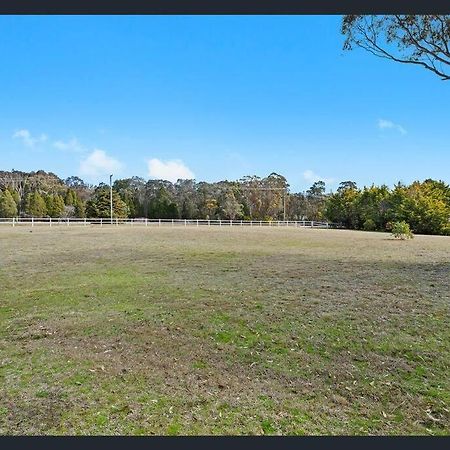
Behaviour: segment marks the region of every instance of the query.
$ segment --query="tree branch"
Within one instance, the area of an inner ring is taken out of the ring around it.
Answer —
[[[400,26],[408,35],[416,47],[423,51],[423,52],[427,54],[431,54],[434,58],[446,64],[450,64],[450,61],[443,59],[435,52],[433,52],[425,47],[423,47],[420,43],[413,35],[408,27],[404,25],[403,21],[400,17],[396,15],[397,21]],[[426,38],[421,38],[429,45],[431,45],[435,47],[439,52],[443,53],[441,49],[433,44],[428,43],[425,39]]]
[[[377,35],[379,34],[377,27],[382,27],[382,21],[376,24],[373,18],[369,24],[365,15],[362,19],[364,24],[358,24],[356,19],[353,25],[354,29],[363,37],[359,39],[351,32],[351,27],[344,29],[348,34],[346,48],[350,49],[350,41],[360,47],[376,56],[395,61],[404,64],[408,64],[419,65],[441,77],[442,80],[450,80],[450,74],[446,74],[443,70],[436,67],[435,60],[450,66],[450,62],[443,58],[430,48],[424,47],[411,31],[400,16],[396,15],[397,25],[408,35],[403,37],[399,36],[394,31],[393,36],[388,34],[388,42],[396,39],[408,47],[408,36],[410,44],[416,47],[417,53],[407,57],[399,57],[381,47],[377,42]],[[442,51],[442,48],[435,44],[429,43],[422,37],[422,41],[434,48],[446,56],[446,52]],[[423,30],[418,29],[418,36],[423,36]],[[445,30],[442,36],[445,44]],[[425,57],[428,61],[421,59]],[[443,27],[442,20],[440,25]]]

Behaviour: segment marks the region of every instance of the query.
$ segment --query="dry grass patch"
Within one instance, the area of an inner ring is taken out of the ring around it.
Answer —
[[[447,434],[450,427],[450,313],[450,238],[418,235],[413,241],[397,242],[385,234],[335,230],[286,229],[128,228],[0,228],[0,434]]]

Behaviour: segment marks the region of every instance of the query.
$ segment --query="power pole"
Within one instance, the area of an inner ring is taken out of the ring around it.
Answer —
[[[111,225],[113,222],[113,205],[112,188],[112,179],[113,175],[111,173],[110,178],[110,215]]]

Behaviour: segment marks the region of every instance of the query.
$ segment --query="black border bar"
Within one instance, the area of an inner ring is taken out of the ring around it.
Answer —
[[[1,0],[0,5],[0,14],[27,14],[31,15],[54,14],[103,14],[112,15],[125,14],[132,15],[137,14],[220,15],[236,14],[240,15],[261,14],[266,15],[314,14],[450,14],[450,0],[304,0]]]
[[[146,450],[153,449],[175,449],[179,448],[199,450],[203,449],[226,450],[252,449],[259,450],[320,450],[324,449],[361,450],[402,450],[447,449],[450,442],[449,437],[405,436],[365,436],[348,436],[334,437],[330,436],[274,437],[254,436],[238,437],[234,436],[224,437],[205,436],[201,437],[164,437],[160,436],[146,437],[99,436],[91,437],[82,436],[54,437],[14,437],[0,437],[0,445],[6,449],[18,449],[22,450],[30,447],[50,450],[70,447],[88,450],[115,449],[113,448]]]

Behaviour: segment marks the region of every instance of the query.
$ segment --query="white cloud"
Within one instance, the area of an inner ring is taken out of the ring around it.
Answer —
[[[313,183],[317,181],[323,181],[328,184],[332,184],[335,180],[334,178],[329,178],[323,177],[315,173],[311,170],[307,169],[309,170],[304,171],[303,174],[303,178],[307,181]]]
[[[22,129],[15,132],[12,137],[17,140],[17,138],[22,140],[23,144],[29,147],[34,147],[36,143],[44,142],[48,139],[46,134],[42,134],[38,137],[33,137],[29,131],[30,130],[24,129]]]
[[[119,161],[107,155],[105,151],[100,149],[94,149],[85,159],[80,162],[80,166],[79,170],[81,175],[84,175],[93,178],[99,177],[99,176],[112,174],[120,171],[123,166]]]
[[[194,179],[195,177],[194,173],[180,160],[171,160],[165,162],[155,158],[148,160],[148,172],[149,176],[153,178],[167,180],[175,183],[178,179]]]
[[[407,131],[400,125],[393,122],[389,120],[382,119],[378,119],[378,127],[380,130],[389,129],[395,129],[401,133],[403,135],[407,134]]]
[[[68,141],[64,141],[60,140],[53,142],[53,146],[58,149],[60,150],[77,152],[81,152],[85,150],[85,149],[79,142],[76,138],[73,138]]]

